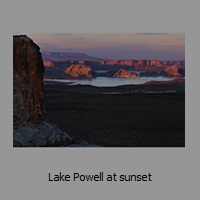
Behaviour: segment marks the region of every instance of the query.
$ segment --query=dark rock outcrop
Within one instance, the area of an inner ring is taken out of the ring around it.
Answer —
[[[23,35],[21,36],[14,36],[13,39],[13,123],[15,126],[21,123],[32,122],[34,123],[43,118],[44,110],[44,101],[43,78],[44,68],[41,55],[39,51],[39,47],[29,38]]]

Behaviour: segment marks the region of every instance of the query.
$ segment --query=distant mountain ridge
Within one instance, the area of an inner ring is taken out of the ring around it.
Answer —
[[[56,62],[73,61],[82,64],[92,64],[89,62],[103,66],[104,65],[110,65],[115,66],[113,65],[132,66],[136,66],[136,68],[143,68],[146,66],[150,66],[163,67],[175,65],[179,68],[185,68],[185,60],[167,60],[147,59],[122,59],[116,60],[108,59],[104,59],[90,56],[85,53],[63,52],[42,52],[42,56],[43,60],[47,65],[46,66],[50,65],[50,63],[47,64],[47,60],[49,62]]]
[[[89,60],[87,61],[94,60],[103,60],[103,59],[95,57],[90,56],[85,53],[81,53],[65,52],[42,52],[42,55],[43,61],[57,61],[74,60],[84,60],[82,61]]]

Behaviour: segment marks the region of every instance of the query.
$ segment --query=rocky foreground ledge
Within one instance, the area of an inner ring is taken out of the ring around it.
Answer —
[[[16,128],[13,131],[13,146],[18,147],[38,147],[57,146],[66,146],[71,144],[74,143],[71,137],[67,134],[55,126],[45,121],[42,121],[35,124],[21,124]]]
[[[87,142],[78,143],[73,140],[68,134],[58,128],[57,126],[53,125],[46,121],[42,121],[35,124],[22,124],[19,126],[13,129],[13,146],[16,147],[100,147],[100,146],[92,144],[88,144]]]

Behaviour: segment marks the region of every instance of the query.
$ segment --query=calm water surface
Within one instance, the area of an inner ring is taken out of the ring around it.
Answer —
[[[168,81],[174,79],[172,78],[171,78],[159,76],[160,77],[149,77],[131,78],[117,78],[103,77],[99,77],[91,79],[83,80],[85,79],[80,80],[80,79],[75,80],[69,79],[62,80],[64,79],[58,79],[50,80],[49,81],[62,82],[67,83],[71,83],[71,85],[81,84],[82,85],[89,85],[101,87],[110,87],[124,85],[128,85],[133,84],[137,85],[138,84],[142,84],[149,81],[153,80],[154,81]]]

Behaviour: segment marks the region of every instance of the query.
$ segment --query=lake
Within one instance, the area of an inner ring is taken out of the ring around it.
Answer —
[[[138,84],[142,84],[149,81],[168,81],[173,79],[173,78],[158,76],[160,77],[149,77],[131,78],[120,78],[102,77],[98,77],[90,79],[55,79],[53,80],[47,79],[44,81],[51,81],[67,83],[71,83],[71,85],[81,84],[82,85],[89,85],[101,87],[111,87],[123,85],[128,85],[133,84],[137,85]]]

